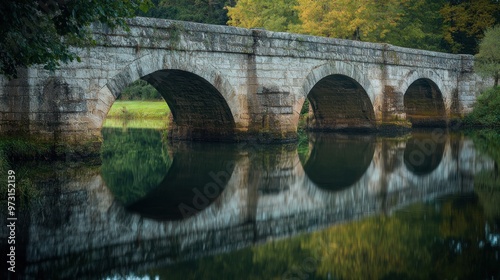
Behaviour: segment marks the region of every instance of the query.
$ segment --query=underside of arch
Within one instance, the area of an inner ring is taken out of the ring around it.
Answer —
[[[308,96],[312,109],[308,123],[308,129],[316,131],[355,130],[371,130],[375,129],[375,119],[373,107],[369,97],[363,87],[353,79],[343,75],[330,75],[317,82],[309,93]]]
[[[404,96],[404,105],[407,118],[411,123],[413,127],[425,127],[446,126],[446,114],[444,102],[442,94],[438,87],[435,83],[428,79],[422,78],[424,79],[418,79],[409,86]]]
[[[171,126],[169,136],[174,139],[191,140],[218,141],[230,141],[234,139],[234,135],[235,123],[229,107],[226,101],[219,91],[210,83],[198,75],[186,71],[178,70],[160,70],[147,75],[141,78],[155,87],[163,97],[170,107],[174,122]]]

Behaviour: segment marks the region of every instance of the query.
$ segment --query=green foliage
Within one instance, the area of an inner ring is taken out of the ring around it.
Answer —
[[[239,0],[234,7],[227,7],[229,19],[228,24],[230,25],[248,28],[263,28],[274,31],[291,31],[299,22],[298,14],[295,10],[295,6],[298,4],[297,0],[280,0],[276,1],[262,0]]]
[[[472,112],[464,118],[464,124],[467,126],[474,126],[496,128],[500,127],[500,87],[496,87],[488,90],[482,93],[477,99]]]
[[[85,46],[93,43],[87,27],[94,22],[100,22],[108,25],[112,28],[119,26],[125,26],[125,18],[134,16],[137,9],[148,9],[149,0],[131,0],[109,1],[105,0],[75,1],[36,1],[32,0],[22,1],[6,0],[0,2],[0,53],[0,73],[9,77],[17,77],[17,67],[26,67],[36,64],[44,64],[44,68],[50,70],[56,70],[61,62],[66,63],[75,59],[79,60],[75,53],[70,50],[69,46]]]
[[[305,100],[301,109],[300,115],[302,116],[303,115],[307,115],[309,112],[309,108],[310,104],[309,99],[305,98],[307,99]]]
[[[121,92],[119,99],[124,100],[164,100],[159,93],[152,85],[145,81],[139,79],[131,84]]]
[[[405,47],[460,53],[475,53],[477,49],[477,42],[483,35],[484,30],[500,22],[500,2],[487,0],[472,1],[468,0],[433,0],[376,1],[320,0],[316,1],[304,0],[281,0],[277,1],[261,0],[241,0],[233,7],[228,7],[229,25],[238,26],[249,28],[260,27],[274,31],[288,31],[314,35],[388,43]]]
[[[475,56],[476,60],[475,70],[481,75],[487,77],[494,77],[494,87],[497,87],[500,76],[500,24],[494,27],[489,29],[485,31],[484,37],[481,41],[479,45],[479,53]]]
[[[448,0],[409,0],[402,2],[404,11],[397,25],[388,32],[384,42],[399,46],[413,48],[423,49],[435,51],[446,51],[444,44],[443,33],[442,34],[443,19],[440,13],[438,12]]]
[[[371,0],[367,0],[362,2],[346,0],[320,0],[316,1],[302,0],[298,0],[298,5],[295,7],[298,13],[301,24],[296,30],[303,33],[331,37],[379,42],[382,42],[390,30],[396,26],[402,14],[402,6],[400,1],[392,0],[381,1]]]
[[[190,21],[203,23],[224,25],[228,21],[227,12],[224,8],[227,5],[234,5],[235,1],[234,0],[222,1],[200,0],[154,0],[153,2],[154,6],[146,12],[139,11],[137,15],[149,17],[170,19]]]
[[[446,4],[439,10],[444,20],[443,29],[443,35],[444,39],[448,44],[448,50],[454,53],[462,53],[473,54],[477,53],[477,42],[483,37],[484,31],[488,28],[500,23],[500,1],[484,0],[448,0]]]
[[[161,131],[150,129],[129,129],[125,130],[114,128],[104,128],[102,132],[104,140],[101,153],[102,161],[101,173],[108,187],[113,193],[117,200],[126,205],[135,201],[144,196],[159,184],[167,173],[171,163],[166,144],[163,140]]]

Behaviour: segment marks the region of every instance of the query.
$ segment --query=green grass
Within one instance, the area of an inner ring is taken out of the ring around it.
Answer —
[[[164,129],[168,128],[168,120],[164,119],[129,119],[107,118],[104,123],[104,127],[109,128],[120,128],[124,129],[129,128],[137,128],[158,129]]]
[[[170,111],[168,106],[165,101],[124,101],[118,100],[113,104],[106,118],[119,119],[163,119],[167,120],[169,115]]]

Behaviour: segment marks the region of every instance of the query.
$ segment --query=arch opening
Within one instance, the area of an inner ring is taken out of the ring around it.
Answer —
[[[371,101],[365,89],[355,80],[344,75],[334,74],[325,77],[315,84],[307,96],[310,103],[309,117],[307,123],[307,129],[314,131],[344,131],[348,130],[367,131],[375,130],[375,115]]]
[[[173,121],[169,126],[169,137],[178,140],[213,141],[229,141],[234,140],[234,134],[235,122],[230,109],[225,99],[215,86],[203,78],[193,73],[181,70],[159,70],[140,78],[155,87],[167,103],[170,109],[172,115]]]
[[[411,123],[413,127],[442,127],[446,126],[446,115],[444,102],[442,94],[437,85],[429,79],[422,78],[415,81],[409,86],[404,95],[404,106],[407,118]]]

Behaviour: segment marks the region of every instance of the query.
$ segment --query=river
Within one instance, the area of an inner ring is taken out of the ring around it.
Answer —
[[[214,143],[168,142],[162,129],[104,128],[100,164],[61,162],[24,163],[15,168],[26,171],[17,177],[28,177],[38,191],[19,209],[16,239],[16,276],[22,279],[425,279],[500,279],[500,198],[498,170],[494,154],[489,153],[482,138],[437,129],[394,135],[356,134],[302,134],[299,143],[272,145],[252,143]],[[7,248],[3,238],[2,248]]]

